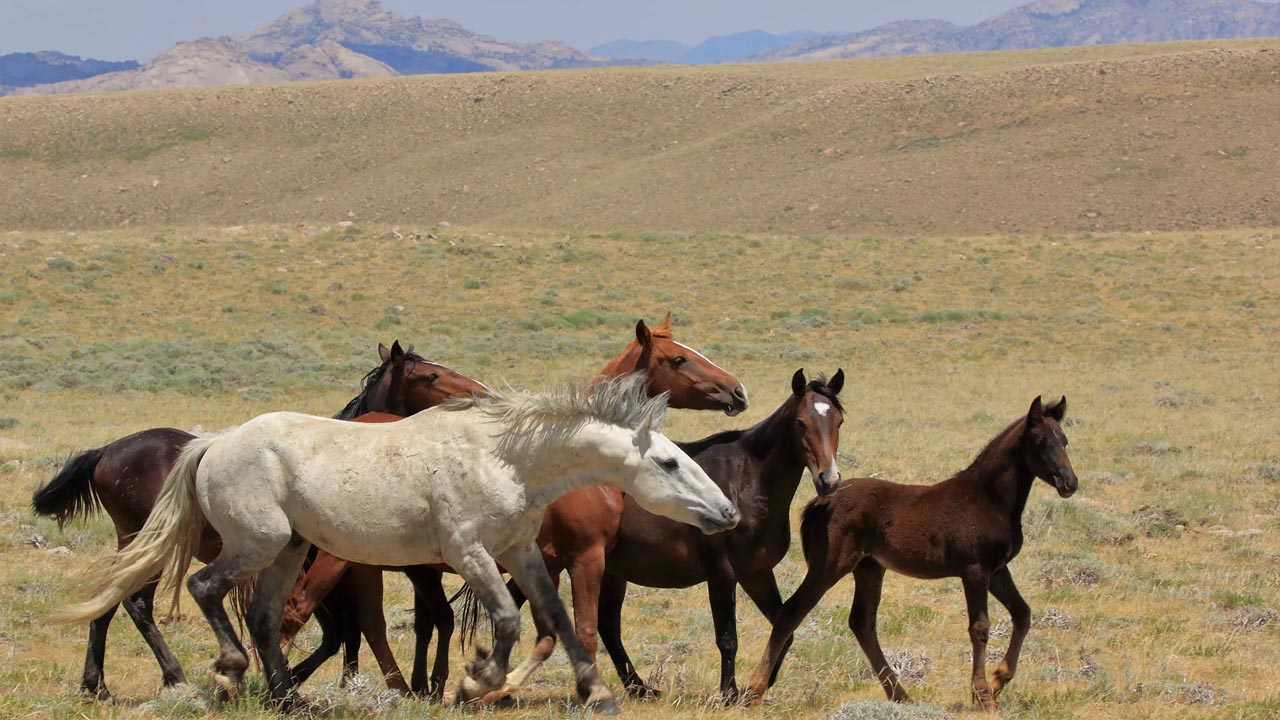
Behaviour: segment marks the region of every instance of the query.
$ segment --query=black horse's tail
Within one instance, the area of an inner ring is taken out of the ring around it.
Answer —
[[[484,619],[488,618],[489,622],[490,637],[493,637],[493,621],[469,584],[464,584],[460,590],[452,597],[448,601],[454,608],[458,624],[460,646],[464,651],[469,643],[474,646],[478,630]]]
[[[84,519],[101,510],[102,506],[92,482],[95,470],[106,448],[98,448],[68,458],[59,472],[46,484],[41,485],[32,496],[32,507],[38,515],[56,518],[60,527],[76,519]]]
[[[830,500],[817,498],[807,505],[803,511],[800,531],[802,550],[807,566],[812,567],[823,564],[827,559],[829,540],[828,527],[831,517],[832,504]]]

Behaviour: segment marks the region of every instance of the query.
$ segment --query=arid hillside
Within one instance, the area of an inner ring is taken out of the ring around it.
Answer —
[[[1280,191],[1273,172],[1280,164],[1280,41],[1155,45],[734,67],[613,69],[450,76],[81,96],[0,99],[0,227],[66,229],[186,223],[328,222],[337,220],[593,231],[653,230],[911,235],[1215,229],[1280,226]]]

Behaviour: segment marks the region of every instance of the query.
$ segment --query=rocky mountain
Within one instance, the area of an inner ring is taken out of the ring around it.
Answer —
[[[894,22],[855,34],[815,36],[781,49],[762,53],[751,59],[760,61],[826,59],[951,52],[999,50],[1080,45],[1280,36],[1280,4],[1245,0],[1037,0],[970,27],[934,20]]]
[[[416,74],[585,67],[609,64],[607,59],[581,52],[557,41],[508,43],[469,31],[454,21],[400,16],[383,8],[378,0],[315,0],[240,38],[207,38],[178,44],[140,67],[91,77],[17,89],[13,94],[36,94],[154,89],[216,85],[265,83]]]
[[[115,71],[128,70],[138,67],[138,63],[133,61],[116,62],[82,58],[51,51],[29,53],[14,53],[0,56],[0,95],[8,89],[80,79]]]

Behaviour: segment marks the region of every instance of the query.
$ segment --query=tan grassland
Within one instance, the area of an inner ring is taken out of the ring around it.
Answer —
[[[846,477],[873,475],[924,484],[958,471],[1038,394],[1068,396],[1070,449],[1082,489],[1069,501],[1038,485],[1026,509],[1027,547],[1011,567],[1036,620],[1001,718],[1271,718],[1280,714],[1280,396],[1280,232],[1276,181],[1280,60],[1276,42],[1147,46],[798,65],[559,72],[0,101],[0,540],[0,718],[265,718],[256,675],[248,699],[218,711],[206,705],[213,637],[191,604],[164,631],[197,689],[162,693],[152,655],[121,612],[107,646],[107,680],[119,704],[102,708],[77,696],[86,630],[47,624],[51,609],[80,598],[79,573],[109,557],[115,539],[106,519],[60,529],[29,511],[30,492],[72,453],[151,426],[216,429],[277,408],[334,414],[392,338],[482,381],[532,387],[590,376],[629,339],[635,321],[673,311],[676,333],[747,383],[753,405],[743,418],[674,412],[666,431],[681,440],[759,421],[783,400],[793,371],[847,373],[841,460]],[[632,718],[978,718],[967,704],[968,645],[960,583],[888,578],[880,617],[881,638],[919,704],[889,707],[845,624],[852,593],[848,579],[832,590],[802,629],[769,703],[759,708],[720,708],[713,700],[719,667],[704,590],[629,590],[623,633],[640,670],[667,693],[660,703],[622,702]],[[367,651],[358,688],[340,691],[333,662],[303,689],[335,717],[581,717],[561,654],[509,709],[468,711],[385,697]],[[739,596],[739,680],[746,681],[767,636],[768,624]],[[394,578],[386,604],[395,650],[406,665],[413,645],[408,584]],[[785,596],[805,571],[797,544],[777,571]],[[996,649],[1007,639],[1008,617],[993,608]],[[293,651],[295,660],[319,638],[309,629]],[[792,515],[814,494],[806,479]]]

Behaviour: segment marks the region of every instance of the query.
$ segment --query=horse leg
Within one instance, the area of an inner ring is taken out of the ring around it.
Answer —
[[[597,668],[574,631],[574,627],[556,591],[540,552],[534,543],[521,548],[516,548],[503,555],[502,563],[530,600],[535,615],[542,615],[543,623],[553,629],[566,650],[575,673],[577,692],[588,707],[601,714],[617,714],[619,710],[612,694],[600,678]]]
[[[223,605],[224,598],[238,582],[249,578],[260,569],[271,563],[280,548],[287,544],[287,538],[282,542],[271,542],[268,548],[248,547],[237,550],[225,546],[221,554],[210,564],[190,575],[187,581],[188,590],[204,614],[219,643],[220,654],[214,665],[214,679],[218,687],[218,698],[224,700],[239,694],[244,674],[249,665],[248,656],[235,631]],[[274,637],[268,645],[276,645]]]
[[[784,602],[775,615],[769,640],[759,663],[753,673],[747,693],[753,702],[762,701],[765,692],[778,677],[785,649],[789,647],[794,631],[818,603],[826,591],[845,574],[834,568],[811,566],[793,595]]]
[[[991,692],[994,699],[1015,675],[1022,644],[1029,630],[1031,621],[1031,610],[1016,588],[1009,569],[1005,566],[993,574],[990,580],[990,592],[1010,613],[1013,626],[1008,648],[1002,661],[995,671],[991,683]]]
[[[340,616],[341,610],[337,611],[331,610],[331,606],[338,602],[338,596],[330,595],[314,609],[313,615],[321,627],[322,633],[320,645],[309,656],[292,668],[291,675],[294,685],[302,685],[322,664],[342,650],[342,621]]]
[[[368,642],[369,646],[379,665],[388,689],[395,691],[403,695],[409,695],[409,688],[389,646],[383,605],[384,591],[382,569],[370,566],[353,564],[348,568],[345,578],[351,585],[356,602],[354,610],[357,626]],[[358,658],[358,634],[355,645]]]
[[[727,576],[709,577],[707,583],[716,642],[721,658],[720,692],[722,700],[726,705],[735,703],[738,698],[738,689],[736,683],[736,661],[737,643],[736,620],[736,580],[729,573]]]
[[[455,620],[453,609],[449,604],[442,585],[442,572],[428,566],[410,566],[403,569],[413,584],[415,591],[415,633],[416,637],[414,668],[410,687],[414,694],[424,694],[429,698],[438,700],[442,698],[445,684],[448,678],[448,656]],[[437,635],[437,649],[436,658],[429,679],[426,674],[426,657],[433,628]]]
[[[969,631],[972,647],[972,674],[971,678],[973,702],[981,705],[984,710],[994,711],[996,707],[992,690],[987,681],[985,667],[986,650],[990,629],[987,604],[987,595],[989,588],[989,577],[978,569],[962,577],[962,581],[969,618]]]
[[[541,667],[550,657],[556,647],[556,635],[553,627],[549,626],[537,612],[532,612],[537,640],[529,655],[524,661],[508,674],[502,687],[484,698],[482,703],[489,705],[510,702],[514,695],[529,677]],[[517,609],[521,607],[527,599],[514,579],[506,584]],[[550,576],[558,598],[559,573],[554,571]]]
[[[339,633],[343,654],[342,668],[339,685],[344,688],[359,673],[360,627],[356,615],[359,598],[353,595],[343,614],[338,617],[339,627]]]
[[[149,583],[126,599],[123,604],[126,611],[155,656],[162,670],[163,685],[167,687],[186,682],[185,674],[180,664],[170,650],[154,620],[154,597],[159,580]]]
[[[899,678],[887,662],[880,644],[876,626],[885,568],[869,558],[862,561],[854,570],[855,590],[848,624],[869,662],[888,699],[897,702],[909,702],[909,697],[901,686]]]
[[[491,653],[478,649],[476,659],[466,665],[467,676],[460,682],[454,702],[460,704],[482,698],[491,691],[501,686],[506,678],[511,650],[519,635],[519,615],[495,562],[478,544],[459,552],[447,547],[445,560],[467,583],[488,612],[494,627],[494,649]]]
[[[270,691],[271,703],[287,710],[296,700],[292,679],[278,640],[283,608],[305,560],[310,544],[298,535],[294,535],[269,566],[258,573],[247,620]]]
[[[301,628],[334,588],[338,586],[350,565],[349,561],[334,556],[317,549],[314,561],[299,577],[289,598],[285,608],[281,631],[281,643],[288,642]]]
[[[739,582],[753,602],[771,624],[783,603],[774,573],[770,570],[749,577],[739,578]],[[770,687],[776,682],[777,673],[782,661],[792,644],[793,638],[789,638],[782,649],[778,664],[769,680]]]
[[[89,636],[81,688],[84,693],[94,697],[97,701],[106,703],[111,701],[111,696],[105,684],[104,672],[105,646],[109,625],[119,606],[115,606],[89,623]]]
[[[606,573],[602,579],[598,603],[598,622],[600,639],[611,657],[616,671],[628,694],[639,699],[648,700],[660,698],[661,694],[659,690],[647,684],[639,675],[622,642],[621,635],[621,613],[625,598],[627,587],[627,580]]]

